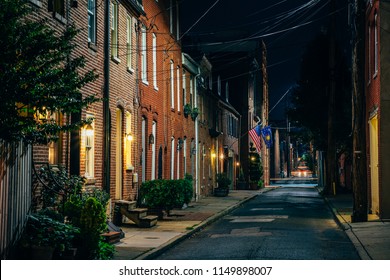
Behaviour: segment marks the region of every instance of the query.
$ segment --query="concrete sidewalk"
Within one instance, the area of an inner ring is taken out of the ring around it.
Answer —
[[[353,198],[352,194],[338,194],[334,196],[326,196],[325,199],[328,203],[341,227],[346,233],[355,246],[362,260],[390,260],[390,221],[381,221],[377,215],[368,215],[368,222],[351,223],[351,216],[353,212]]]
[[[140,228],[133,224],[125,224],[120,227],[126,235],[116,245],[116,253],[113,260],[151,259],[188,237],[230,212],[242,204],[260,194],[274,189],[279,186],[268,186],[258,191],[242,190],[231,191],[227,197],[206,197],[197,202],[191,202],[189,206],[185,209],[173,210],[170,216],[158,221],[157,225],[151,228]],[[390,223],[386,222],[380,221],[376,215],[369,215],[369,222],[361,223],[351,223],[351,218],[353,201],[351,194],[341,194],[334,196],[330,196],[324,197],[340,226],[346,233],[355,246],[361,258],[365,260],[390,260]]]

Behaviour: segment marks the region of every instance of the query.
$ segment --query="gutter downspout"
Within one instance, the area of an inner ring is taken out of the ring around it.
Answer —
[[[109,195],[110,191],[110,133],[110,119],[109,96],[109,90],[110,82],[109,84],[110,74],[110,11],[110,1],[105,1],[104,28],[104,80],[103,103],[103,127],[104,131],[103,152],[103,188]]]
[[[196,168],[195,169],[195,201],[199,201],[200,194],[199,177],[198,179],[199,169],[199,140],[198,121],[198,117],[197,117],[194,122],[195,128],[195,151],[196,149],[195,164]],[[198,73],[195,77],[195,95],[194,99],[195,107],[197,107],[197,97],[198,93],[197,80],[200,75],[199,67],[198,69]]]

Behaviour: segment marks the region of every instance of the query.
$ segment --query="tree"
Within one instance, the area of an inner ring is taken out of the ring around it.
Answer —
[[[82,120],[66,124],[56,122],[50,118],[55,112],[69,117],[73,113],[78,114],[89,105],[99,100],[95,95],[83,96],[80,89],[90,82],[94,81],[97,77],[94,71],[81,71],[85,64],[85,59],[81,56],[76,57],[71,55],[76,46],[74,40],[78,30],[72,25],[66,27],[63,32],[52,30],[43,20],[37,21],[29,18],[31,11],[28,1],[18,0],[2,0],[0,4],[0,21],[2,25],[0,32],[0,81],[1,88],[0,95],[0,138],[9,141],[23,140],[32,143],[46,143],[57,139],[59,132],[64,132],[76,129],[90,122],[92,120]]]

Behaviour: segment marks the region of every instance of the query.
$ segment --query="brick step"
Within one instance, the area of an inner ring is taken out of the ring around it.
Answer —
[[[120,241],[121,236],[121,232],[109,231],[111,232],[104,233],[100,235],[103,236],[105,242],[109,243],[110,244],[114,244]]]

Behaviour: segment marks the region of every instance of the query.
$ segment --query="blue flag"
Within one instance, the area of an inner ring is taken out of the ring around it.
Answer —
[[[265,143],[265,144],[269,149],[272,145],[272,132],[270,126],[268,126],[264,127],[261,131],[261,134]]]

